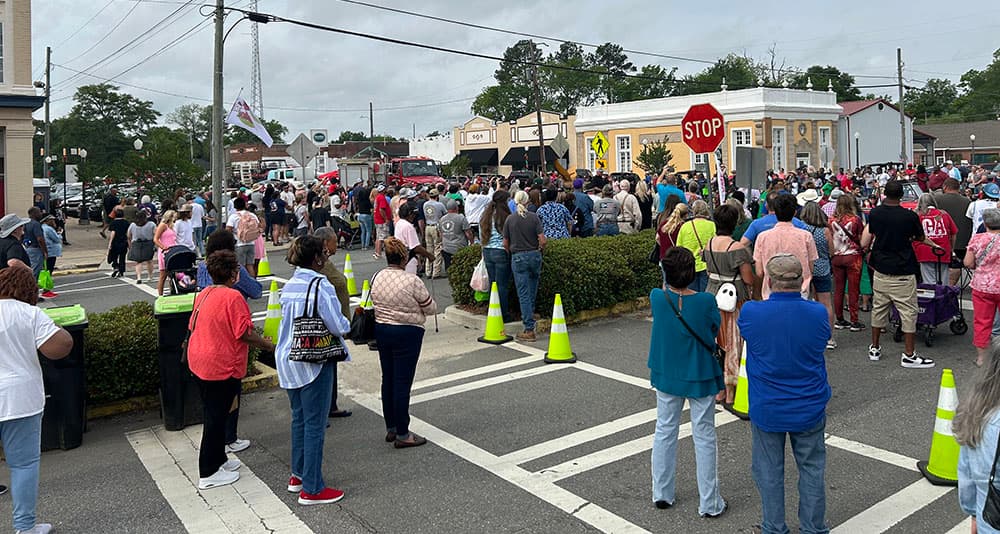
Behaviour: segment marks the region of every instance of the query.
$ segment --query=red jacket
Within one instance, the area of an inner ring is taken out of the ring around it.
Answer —
[[[932,190],[936,190],[941,189],[944,181],[949,178],[948,174],[940,170],[932,173],[929,179],[929,188]]]

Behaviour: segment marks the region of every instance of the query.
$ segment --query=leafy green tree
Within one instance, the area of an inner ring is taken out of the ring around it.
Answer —
[[[963,91],[954,104],[955,111],[965,120],[969,121],[978,120],[990,120],[1000,117],[1000,100],[997,96],[1000,85],[1000,48],[993,53],[993,61],[982,70],[971,69],[962,76],[959,85]]]
[[[914,116],[918,121],[927,122],[931,120],[946,117],[961,118],[953,115],[954,105],[958,97],[958,88],[954,83],[946,79],[933,78],[928,80],[923,88],[913,88],[906,91],[904,95],[905,111]]]
[[[445,178],[456,176],[466,176],[470,173],[471,167],[470,159],[466,156],[462,155],[457,155],[448,163],[442,165],[442,172]]]
[[[627,76],[636,72],[636,67],[629,59],[620,45],[608,42],[601,45],[589,56],[592,69],[609,74],[601,77],[598,93],[603,100],[609,103],[625,101],[626,88],[631,81]]]
[[[577,107],[594,103],[601,83],[600,76],[590,73],[564,69],[545,69],[539,74],[542,78],[541,82],[544,88],[544,93],[548,98],[550,110],[562,113],[575,114]],[[574,43],[566,43],[560,45],[559,49],[551,53],[545,60],[546,64],[586,70],[591,68],[590,60],[582,47]]]
[[[716,63],[697,73],[686,76],[678,83],[676,94],[685,95],[713,92],[719,91],[724,79],[730,89],[742,89],[756,86],[758,78],[764,77],[767,73],[767,67],[746,56],[731,53],[725,57],[720,59]]]
[[[676,90],[676,66],[669,71],[658,65],[645,65],[639,73],[642,78],[626,78],[620,89],[619,95],[623,101],[631,101],[666,97],[673,95]]]
[[[202,169],[190,161],[188,132],[162,127],[153,127],[148,130],[141,153],[134,150],[126,152],[121,163],[122,171],[121,175],[127,177],[127,181],[137,184],[154,198],[169,198],[177,188],[203,189],[209,187],[210,183]]]
[[[86,121],[96,121],[117,127],[124,136],[138,136],[143,134],[149,127],[155,123],[160,113],[153,109],[151,101],[141,100],[127,93],[119,92],[119,87],[105,83],[92,85],[80,86],[77,90],[74,97],[76,101],[68,116]]]
[[[541,63],[542,53],[538,45],[530,40],[521,40],[506,50],[499,68],[494,74],[497,84],[486,87],[472,103],[472,113],[500,121],[515,120],[535,110],[534,68],[524,62]],[[540,83],[544,73],[539,73]],[[547,107],[543,101],[543,108]]]
[[[789,82],[790,87],[798,89],[806,89],[810,80],[816,91],[826,91],[831,82],[834,91],[837,95],[837,102],[861,100],[861,91],[855,87],[855,78],[847,73],[840,71],[836,66],[828,66],[812,65],[805,71],[792,76]]]
[[[342,131],[336,141],[338,143],[342,143],[350,141],[368,141],[368,135],[363,132],[356,132],[347,130],[349,131]]]
[[[656,174],[660,172],[664,166],[668,165],[672,159],[672,154],[668,147],[668,137],[664,136],[662,140],[652,140],[643,145],[641,151],[633,163],[647,174]]]
[[[193,147],[194,158],[210,159],[211,114],[206,112],[207,107],[194,103],[190,103],[178,107],[172,112],[166,115],[167,122],[176,125],[189,136],[189,142]]]

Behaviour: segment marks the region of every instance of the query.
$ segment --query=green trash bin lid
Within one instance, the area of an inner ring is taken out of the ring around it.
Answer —
[[[80,305],[67,306],[47,308],[43,310],[53,321],[57,326],[64,327],[83,325],[87,325],[88,322],[85,309]]]
[[[188,294],[165,296],[161,296],[156,299],[154,306],[154,313],[156,316],[168,314],[175,314],[188,313],[192,312],[196,293],[188,293]]]

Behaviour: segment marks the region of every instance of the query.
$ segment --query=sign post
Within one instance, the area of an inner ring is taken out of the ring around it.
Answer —
[[[725,199],[725,178],[722,172],[724,168],[721,164],[721,150],[717,150],[725,135],[723,115],[710,103],[692,105],[683,118],[681,124],[682,138],[686,145],[695,153],[708,155],[714,152],[719,166],[718,179],[720,202]]]

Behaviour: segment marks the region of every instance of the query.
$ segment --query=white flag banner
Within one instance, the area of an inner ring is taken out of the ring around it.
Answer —
[[[273,139],[267,131],[265,126],[253,114],[248,104],[240,96],[234,103],[232,108],[226,118],[226,123],[232,125],[242,128],[258,137],[267,147],[271,147],[273,143]]]

